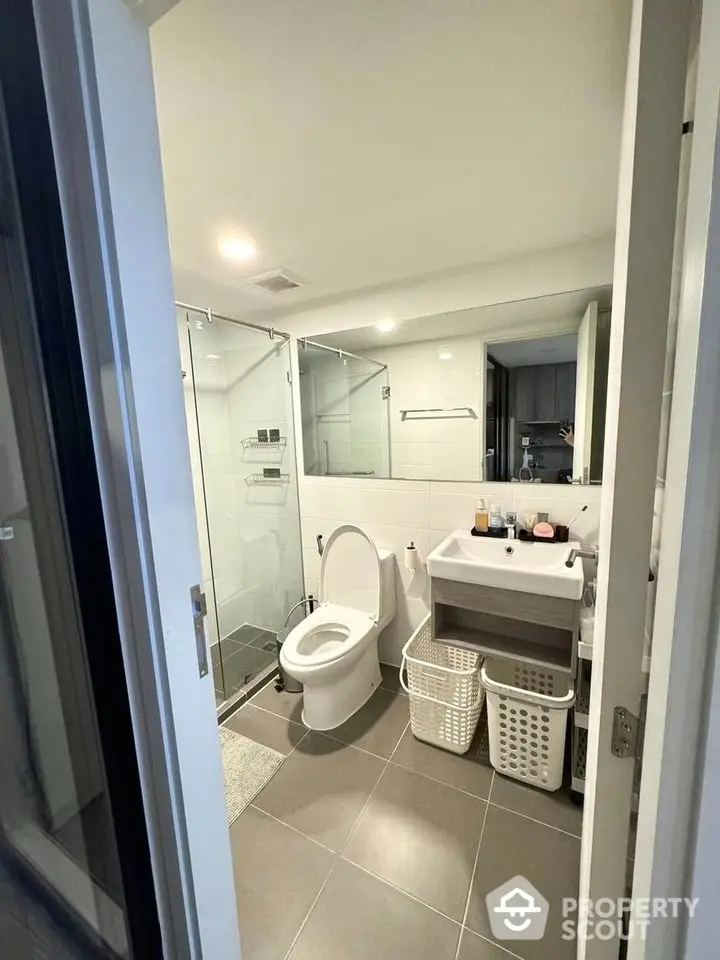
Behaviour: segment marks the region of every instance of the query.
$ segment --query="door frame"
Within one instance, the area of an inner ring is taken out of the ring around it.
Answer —
[[[180,960],[239,960],[240,944],[212,675],[200,675],[189,589],[202,578],[183,397],[148,26],[123,0],[33,0],[89,408],[128,687],[164,954]]]
[[[48,644],[56,659],[67,660],[55,671],[68,738],[68,752],[81,796],[65,813],[74,813],[102,788],[109,802],[113,835],[108,842],[86,835],[83,864],[77,863],[48,835],[58,823],[52,816],[2,825],[0,845],[22,884],[44,903],[58,923],[93,952],[158,956],[161,936],[131,706],[132,695],[123,670],[122,648],[101,496],[70,275],[68,256],[35,18],[32,7],[0,1],[0,19],[5,25],[0,41],[2,176],[2,241],[0,267],[3,350],[18,454],[33,532],[39,579],[49,619]],[[117,856],[123,888],[109,896],[94,879],[94,871]]]
[[[704,590],[709,622],[704,625],[691,618],[692,585],[687,574],[681,578],[682,569],[673,571],[670,565],[671,537],[682,537],[681,548],[675,562],[682,568],[698,549],[688,540],[692,530],[701,529],[702,543],[709,548],[717,532],[702,526],[707,504],[692,500],[690,495],[702,489],[702,469],[708,470],[709,432],[704,438],[698,435],[696,426],[714,424],[712,412],[706,404],[718,380],[710,378],[709,361],[698,367],[692,384],[697,394],[690,394],[690,402],[702,400],[697,413],[700,420],[692,419],[693,427],[688,454],[705,454],[705,460],[685,462],[688,468],[687,488],[680,492],[678,474],[683,468],[676,465],[668,476],[665,505],[674,504],[673,511],[666,506],[663,528],[664,542],[659,583],[676,598],[673,619],[660,622],[661,609],[656,613],[655,658],[652,666],[649,709],[658,709],[665,700],[668,709],[655,730],[649,729],[646,737],[645,772],[641,789],[638,856],[635,879],[638,886],[644,879],[665,885],[676,892],[682,889],[681,879],[688,864],[693,789],[690,777],[685,776],[691,769],[695,753],[693,747],[701,743],[701,716],[710,708],[718,710],[718,693],[712,701],[706,694],[704,708],[700,708],[705,663],[710,644],[710,606],[708,589],[715,575],[715,567],[700,569],[700,587]],[[156,657],[162,646],[158,632],[157,605],[159,598],[153,597],[153,611],[148,611],[143,600],[138,610],[133,610],[132,601],[144,598],[146,589],[152,594],[153,568],[147,564],[151,557],[148,540],[148,516],[143,514],[143,498],[137,499],[143,480],[137,449],[133,447],[133,418],[127,419],[127,411],[133,412],[132,398],[125,390],[122,373],[127,373],[126,359],[119,343],[112,339],[122,333],[124,317],[121,310],[114,316],[108,315],[117,304],[117,273],[104,261],[100,273],[86,265],[88,286],[86,304],[96,305],[90,294],[94,282],[100,281],[100,289],[111,308],[103,311],[96,323],[85,330],[86,346],[95,361],[109,348],[111,357],[118,362],[114,368],[116,375],[108,385],[99,376],[99,366],[95,371],[96,379],[92,384],[99,421],[96,425],[102,432],[106,443],[104,460],[105,476],[110,488],[105,494],[115,496],[111,520],[118,550],[117,560],[126,562],[137,577],[129,579],[127,596],[120,598],[129,623],[137,622],[146,629],[134,642],[135,668],[143,645],[146,640],[149,651],[145,665],[151,667],[153,682],[158,681]],[[696,357],[706,359],[706,352],[701,350],[716,323],[718,293],[716,282],[711,284],[712,277],[703,270],[709,245],[713,254],[717,250],[718,214],[714,209],[711,233],[706,228],[704,238],[697,222],[691,231],[690,215],[688,221],[690,239],[686,243],[686,267],[683,283],[683,308],[680,325],[692,324],[691,305],[694,311],[694,323],[699,328],[696,345],[679,343],[677,369],[692,368],[693,348]],[[142,722],[150,727],[152,748],[145,757],[146,763],[152,763],[153,757],[162,759],[162,771],[154,771],[167,788],[172,780],[177,791],[179,772],[166,756],[166,735],[172,741],[172,732],[144,703],[136,705],[141,713],[148,711]],[[107,223],[100,209],[87,209],[78,186],[95,187],[96,171],[92,167],[72,173],[79,178],[70,192],[77,206],[75,210],[80,224],[78,230],[101,227],[101,237],[108,242],[113,240],[112,223]],[[720,190],[720,171],[712,169],[712,161],[705,155],[703,161],[696,153],[700,130],[697,126],[691,181],[697,194],[697,216],[699,221],[713,183]],[[130,556],[119,527],[120,505],[119,500],[132,510],[143,549],[141,555]],[[698,718],[696,734],[680,742],[676,730],[673,736],[670,724],[696,693]],[[77,41],[86,58],[92,57],[92,45],[89,35],[77,36],[88,28],[75,20],[79,4],[62,3],[63,14],[70,13],[71,34],[63,39]],[[673,408],[670,448],[672,456],[680,451],[683,443],[682,431],[687,425],[690,414],[687,408],[678,407],[677,400]],[[702,25],[706,42],[712,46],[716,64],[720,64],[720,50],[716,26],[710,26],[710,16],[716,21],[718,13],[718,0],[704,0],[709,19]],[[111,426],[118,427],[118,436],[134,455],[130,462],[113,464],[108,443],[113,434]],[[651,787],[656,799],[670,802],[670,794],[677,794],[684,807],[687,822],[673,823],[668,810],[652,800]],[[184,858],[186,870],[190,868],[188,849],[181,851],[176,848],[174,839],[157,822],[154,827],[160,831],[159,843],[163,837],[174,862]],[[661,850],[669,845],[678,853],[664,865],[650,856],[653,850]],[[90,123],[84,103],[81,117],[75,116],[75,125],[82,119],[82,130],[86,124],[99,136],[97,114]],[[668,681],[671,674],[677,679],[679,666],[685,668],[687,683],[670,686]],[[176,796],[181,808],[174,807],[170,798],[164,793],[159,807],[167,802],[177,818],[182,816],[182,799]],[[159,695],[164,710],[168,709],[169,684],[161,684]],[[656,808],[654,843],[647,836],[653,804]],[[662,638],[669,643],[662,663],[660,658],[659,645]],[[685,646],[689,629],[694,641],[691,650]],[[212,703],[208,700],[208,716],[215,718]],[[146,766],[144,773],[153,782],[152,770]],[[704,726],[714,718],[714,713],[705,716]],[[716,111],[712,134],[717,133],[717,109]],[[102,332],[107,338],[100,345],[97,341]],[[212,957],[230,956],[222,950]],[[659,958],[665,954],[651,952],[647,955]],[[35,0],[38,9],[44,6],[43,0]],[[683,392],[686,396],[691,387],[688,383]],[[701,819],[698,828],[699,832],[705,822]],[[226,863],[221,863],[221,872],[225,870]],[[705,769],[706,779],[712,771]],[[637,946],[631,942],[631,951]],[[97,199],[92,188],[93,200]],[[684,463],[678,456],[677,463]],[[112,489],[118,483],[119,490]]]
[[[691,9],[690,0],[634,0],[632,14],[620,160],[602,496],[599,540],[598,585],[587,754],[587,772],[581,850],[579,901],[582,906],[607,898],[616,903],[625,896],[626,861],[635,767],[634,757],[612,751],[615,711],[623,708],[639,718],[645,679],[641,671],[647,613],[648,566],[650,561],[673,260]],[[578,938],[578,960],[617,960],[621,939],[616,931],[612,939]]]
[[[646,939],[633,935],[628,946],[628,960],[669,960],[710,956],[717,949],[718,923],[714,907],[718,850],[717,795],[719,783],[718,722],[720,715],[720,684],[717,655],[719,618],[717,585],[720,580],[720,496],[716,480],[720,445],[720,0],[703,0],[700,20],[692,146],[682,266],[677,344],[653,636],[633,884],[633,897],[701,897],[695,920],[650,924]]]

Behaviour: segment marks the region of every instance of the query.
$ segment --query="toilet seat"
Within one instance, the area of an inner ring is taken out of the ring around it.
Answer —
[[[368,614],[358,610],[333,603],[324,603],[292,630],[282,647],[285,662],[292,668],[313,668],[329,664],[347,656],[356,648],[362,645],[375,630],[376,624]]]
[[[394,553],[379,549],[372,538],[359,526],[343,523],[328,536],[322,556],[320,575],[320,606],[290,631],[280,649],[280,663],[285,673],[304,684],[302,722],[311,730],[327,731],[337,728],[362,707],[381,683],[378,649],[378,635],[395,615]]]

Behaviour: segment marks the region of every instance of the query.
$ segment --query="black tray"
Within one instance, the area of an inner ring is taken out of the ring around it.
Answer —
[[[478,531],[474,526],[470,531],[472,536],[479,537],[485,537],[497,539],[507,539],[507,527],[495,528],[490,528],[486,531]]]
[[[518,533],[518,539],[525,542],[550,543],[555,543],[568,542],[558,540],[555,536],[551,537],[538,537],[531,533],[521,528]]]

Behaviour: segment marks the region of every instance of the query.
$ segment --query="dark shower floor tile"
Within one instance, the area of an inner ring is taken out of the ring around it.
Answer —
[[[243,646],[251,643],[257,636],[263,632],[262,628],[249,624],[245,624],[238,628],[228,635],[222,642],[223,644],[230,643],[236,645]]]
[[[222,664],[222,674],[226,699],[232,696],[255,676],[269,666],[275,659],[275,651],[267,651],[248,645],[240,648]],[[220,670],[216,678],[220,679]]]
[[[276,651],[277,635],[269,630],[261,630],[259,634],[250,642],[250,646],[268,651],[272,651],[274,653]]]

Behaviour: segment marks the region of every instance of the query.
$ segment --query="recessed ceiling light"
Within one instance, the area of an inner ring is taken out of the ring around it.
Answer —
[[[218,354],[204,354],[204,359],[211,361],[215,361],[220,359],[220,355]]]
[[[218,247],[220,253],[224,259],[233,262],[248,262],[254,260],[257,256],[257,249],[255,245],[251,240],[241,237],[225,237],[220,240]]]
[[[449,351],[442,351],[438,353],[438,360],[444,361],[448,361],[453,359],[453,353]]]
[[[384,334],[393,332],[397,326],[396,321],[390,319],[386,319],[377,323],[376,326],[377,331]]]

